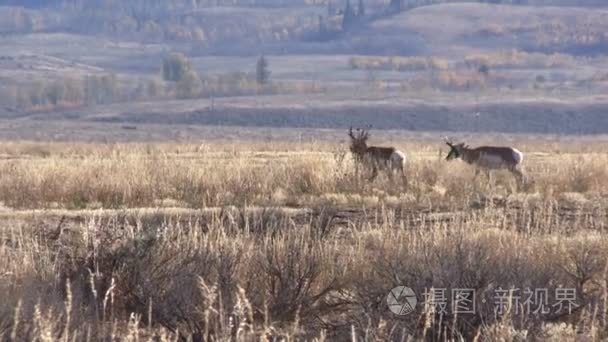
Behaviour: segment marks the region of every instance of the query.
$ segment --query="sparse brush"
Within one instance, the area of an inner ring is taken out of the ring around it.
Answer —
[[[386,340],[475,340],[479,341],[541,339],[552,340],[607,339],[606,321],[608,246],[604,172],[605,156],[531,154],[526,168],[535,181],[524,193],[509,190],[510,175],[498,174],[491,184],[463,164],[444,165],[431,147],[421,148],[411,157],[407,172],[414,179],[407,190],[394,186],[386,176],[372,183],[357,180],[348,156],[328,150],[281,152],[229,150],[223,153],[193,146],[130,146],[111,147],[49,146],[50,155],[1,162],[0,198],[13,207],[65,207],[44,212],[3,209],[4,226],[0,233],[0,336],[7,340],[99,340],[216,341],[381,339]],[[494,304],[497,289],[548,289],[550,304],[555,304],[557,289],[576,289],[573,312],[540,314],[521,311],[516,293],[507,296],[506,313],[498,315]],[[424,310],[424,293],[430,289],[474,288],[477,312],[466,314]],[[418,296],[418,306],[408,316],[393,315],[386,302],[389,291],[398,286],[409,286]],[[195,208],[140,209],[170,198],[176,205]],[[86,207],[95,202],[122,210],[66,210],[75,207]],[[303,207],[298,209],[257,207],[292,202]],[[83,151],[97,151],[91,156],[79,155]],[[211,208],[228,204],[239,206]]]

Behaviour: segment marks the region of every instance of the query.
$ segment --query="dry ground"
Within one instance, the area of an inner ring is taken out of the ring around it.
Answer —
[[[0,336],[7,340],[168,340],[179,339],[257,340],[261,337],[318,340],[374,339],[483,340],[536,338],[542,340],[599,340],[607,337],[608,193],[608,158],[602,140],[521,138],[518,145],[526,154],[527,184],[518,186],[508,174],[496,173],[491,184],[460,162],[445,163],[437,146],[428,139],[394,140],[399,148],[409,152],[408,186],[381,177],[371,185],[356,173],[345,147],[334,142],[304,143],[110,144],[5,142],[0,145],[0,261]],[[429,303],[421,304],[430,288],[475,289],[476,312],[456,315],[452,311],[430,310]],[[523,292],[510,295],[510,308],[496,312],[496,291],[511,289],[547,289],[550,312],[542,314],[525,311]],[[420,300],[415,312],[401,317],[390,312],[385,300],[390,290],[399,285],[410,286]],[[559,288],[575,289],[576,295],[572,312],[557,310]],[[480,137],[475,143],[494,141],[501,137]]]

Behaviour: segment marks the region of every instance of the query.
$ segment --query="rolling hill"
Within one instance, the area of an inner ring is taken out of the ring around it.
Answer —
[[[0,97],[3,101],[0,113],[2,120],[69,121],[95,124],[229,125],[234,126],[339,128],[350,123],[374,123],[379,128],[418,130],[593,134],[608,132],[607,113],[608,70],[608,9],[589,3],[577,7],[504,5],[473,3],[445,3],[419,7],[397,14],[372,15],[346,30],[320,40],[309,34],[317,30],[326,10],[324,5],[256,6],[229,6],[188,8],[172,7],[167,16],[155,17],[142,27],[123,16],[113,29],[93,22],[89,31],[78,29],[80,24],[67,20],[57,7],[31,8],[0,6],[0,27],[11,27],[16,13],[21,15],[26,33],[17,31],[0,36],[0,42],[4,48],[0,56]],[[176,83],[159,80],[162,58],[175,50],[187,56],[203,87],[213,90],[182,98],[176,98]],[[267,54],[273,83],[261,92],[254,79],[257,57]],[[86,99],[100,87],[91,88],[90,80],[100,83],[105,93],[120,95],[92,103]],[[85,99],[65,103],[66,89]],[[87,7],[82,12],[105,18],[107,11],[93,12]],[[24,107],[21,103],[36,100],[34,108]],[[159,30],[160,35],[152,39],[145,34]],[[202,29],[200,39],[192,39],[197,28]],[[361,66],[352,61],[357,58],[368,58]],[[132,34],[119,35],[132,24]],[[54,101],[39,103],[47,96],[52,96]],[[210,97],[214,97],[215,107],[210,111]],[[182,13],[182,18],[173,17],[171,13]],[[179,26],[185,30],[172,31]]]

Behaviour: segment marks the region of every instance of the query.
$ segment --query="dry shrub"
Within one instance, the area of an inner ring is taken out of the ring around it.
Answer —
[[[591,235],[589,222],[575,217],[557,220],[552,201],[529,204],[523,199],[510,209],[492,208],[442,216],[435,213],[399,216],[397,211],[382,208],[344,221],[344,214],[331,209],[318,214],[295,217],[278,210],[227,209],[185,218],[167,211],[150,216],[90,217],[83,221],[66,221],[62,230],[41,231],[33,226],[5,232],[0,244],[0,282],[5,298],[0,306],[0,327],[6,332],[13,331],[27,339],[85,338],[88,333],[93,339],[134,337],[164,339],[179,334],[183,339],[204,340],[256,340],[260,338],[329,338],[342,340],[356,335],[365,338],[455,338],[492,340],[526,333],[530,336],[543,336],[546,322],[566,322],[586,330],[589,325],[579,325],[579,319],[592,312],[605,310],[605,268],[608,261],[608,240],[600,230]],[[410,316],[400,318],[391,314],[385,303],[387,292],[396,285],[407,285],[420,295],[428,288],[472,288],[476,290],[478,309],[476,314],[459,315],[423,313],[420,308]],[[578,289],[577,303],[584,308],[571,315],[539,316],[513,312],[505,316],[495,316],[492,293],[498,288],[547,288],[551,291],[560,286]],[[598,318],[590,318],[598,328],[603,324]],[[539,205],[526,214],[525,205]],[[592,220],[606,220],[600,214]]]
[[[449,90],[468,90],[482,87],[491,81],[491,78],[476,70],[474,71],[442,71],[437,74],[433,81],[439,88]]]
[[[434,57],[368,57],[358,56],[349,58],[349,66],[353,69],[376,70],[387,70],[410,71],[439,70],[446,70],[449,66],[449,62],[445,59]]]
[[[330,317],[341,311],[341,306],[345,305],[336,294],[341,290],[342,284],[334,270],[339,255],[337,250],[329,247],[310,235],[310,231],[298,234],[286,234],[278,239],[265,240],[259,253],[255,256],[254,267],[261,272],[251,275],[252,280],[249,286],[255,307],[266,307],[268,319],[276,325],[282,327],[287,327],[296,322],[308,328],[302,332],[309,334],[311,326],[321,326],[320,317]]]
[[[486,217],[480,217],[478,221],[456,222],[447,228],[416,226],[417,230],[426,232],[385,231],[381,234],[369,233],[357,255],[363,255],[356,261],[362,263],[356,269],[354,290],[355,302],[366,304],[359,309],[377,322],[392,319],[387,309],[379,300],[384,300],[380,290],[406,284],[419,294],[432,287],[450,289],[464,288],[476,290],[477,310],[475,315],[466,314],[456,317],[448,312],[422,316],[428,333],[439,339],[464,338],[469,341],[479,334],[487,340],[495,340],[495,336],[509,337],[524,334],[529,327],[539,328],[543,323],[543,319],[576,319],[578,314],[540,317],[512,310],[507,316],[496,316],[493,293],[500,288],[537,289],[546,288],[551,294],[558,286],[577,289],[578,303],[587,307],[590,312],[602,307],[598,289],[594,287],[595,281],[602,279],[608,255],[598,247],[607,243],[605,238],[587,237],[555,241],[546,237],[527,238],[516,233],[507,233],[498,229],[486,231],[482,230],[494,221]],[[415,320],[409,321],[409,326],[404,321],[396,324],[406,325],[408,331],[416,331]],[[481,330],[471,329],[474,325]],[[567,248],[569,252],[564,253],[563,248]]]
[[[322,194],[331,190],[334,184],[328,181],[327,177],[332,174],[335,169],[331,163],[319,163],[319,159],[309,158],[305,158],[293,163],[289,169],[285,170],[287,179],[287,184],[291,184],[289,187],[293,195],[312,194]],[[298,172],[291,172],[295,170]]]
[[[559,160],[553,160],[545,162],[538,171],[544,177],[535,177],[536,186],[559,193],[567,192],[590,193],[606,193],[608,189],[604,180],[608,178],[608,172],[605,166],[608,161],[605,155],[596,154],[580,155],[564,155],[559,157]]]
[[[477,70],[484,65],[491,68],[551,68],[566,67],[571,65],[575,62],[573,56],[556,53],[552,54],[534,53],[530,53],[513,49],[513,50],[503,51],[485,54],[474,54],[466,56],[463,63],[467,67]]]

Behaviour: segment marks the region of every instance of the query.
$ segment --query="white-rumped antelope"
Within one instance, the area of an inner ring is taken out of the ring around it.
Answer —
[[[482,169],[488,173],[488,178],[490,170],[508,170],[515,176],[520,183],[524,181],[524,175],[520,168],[523,158],[523,153],[514,148],[510,147],[483,146],[475,148],[471,148],[463,143],[455,144],[446,139],[446,143],[451,149],[446,158],[448,161],[459,158],[467,163],[476,167],[476,176]]]
[[[368,146],[367,141],[369,138],[369,130],[357,128],[355,135],[351,126],[348,133],[351,140],[350,150],[353,154],[356,161],[371,169],[372,174],[368,181],[373,181],[377,176],[379,170],[386,171],[392,181],[394,171],[400,173],[403,178],[404,184],[407,184],[407,180],[405,170],[406,157],[404,153],[393,147],[388,147]]]

